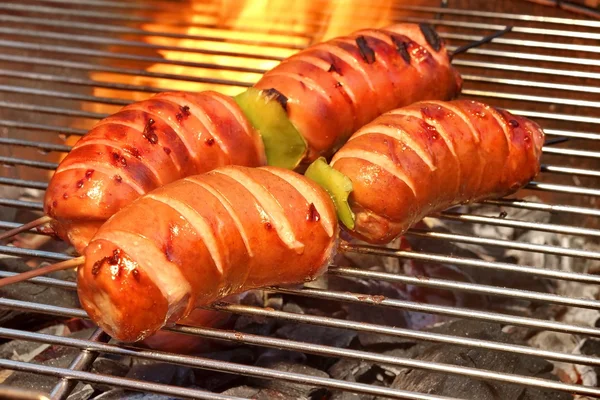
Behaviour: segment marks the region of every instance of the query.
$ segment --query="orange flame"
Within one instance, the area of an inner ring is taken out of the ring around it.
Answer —
[[[269,70],[278,64],[280,60],[311,44],[360,29],[384,26],[391,23],[395,14],[394,0],[372,0],[368,3],[363,0],[306,0],[302,1],[272,0],[194,0],[178,12],[176,24],[162,23],[158,21],[173,21],[173,10],[155,16],[156,23],[144,24],[141,28],[149,33],[142,41],[165,49],[157,50],[155,56],[169,62],[152,64],[145,67],[145,72],[174,75],[173,79],[142,76],[121,75],[113,73],[95,72],[89,74],[93,80],[101,82],[124,83],[166,90],[183,90],[192,91],[215,90],[228,95],[238,94],[259,79],[263,71]],[[150,97],[153,93],[94,88],[94,96],[138,101]],[[121,107],[102,104],[83,104],[85,110],[101,113],[113,113]],[[78,128],[89,129],[89,120],[77,123]],[[181,62],[203,64],[198,66],[174,65]],[[185,38],[165,37],[165,34],[185,35]],[[229,84],[219,84],[205,80],[223,80]],[[77,138],[68,138],[67,143],[73,145]]]

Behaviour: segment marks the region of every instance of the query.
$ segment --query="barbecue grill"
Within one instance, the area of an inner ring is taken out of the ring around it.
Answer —
[[[0,3],[0,175],[0,229],[14,228],[42,211],[41,196],[52,171],[73,143],[95,122],[124,105],[167,89],[216,90],[232,95],[256,81],[260,74],[300,49],[335,34],[396,21],[434,23],[453,49],[512,24],[512,32],[453,60],[465,79],[463,96],[494,104],[538,121],[556,143],[545,145],[540,176],[514,197],[458,207],[430,217],[408,234],[407,241],[380,248],[352,242],[344,245],[344,259],[331,268],[324,285],[308,284],[303,287],[270,288],[250,302],[214,304],[213,308],[255,324],[256,329],[173,327],[168,330],[226,345],[225,349],[278,349],[297,356],[288,369],[232,357],[226,359],[213,349],[191,355],[118,345],[99,330],[85,325],[86,313],[41,292],[73,293],[77,285],[72,280],[41,276],[26,284],[40,292],[27,298],[3,291],[0,306],[5,311],[1,326],[0,399],[129,398],[122,389],[180,398],[216,399],[247,398],[264,388],[260,398],[292,398],[285,383],[312,388],[305,397],[341,399],[380,398],[423,399],[464,398],[464,392],[440,391],[434,382],[476,382],[517,389],[513,397],[501,391],[495,398],[554,398],[566,393],[579,397],[599,397],[600,338],[599,211],[595,203],[600,194],[600,141],[598,109],[600,105],[600,20],[580,6],[551,8],[525,1],[388,1],[318,0],[310,4],[281,2],[162,0],[141,1],[81,0],[10,0]],[[8,266],[70,259],[67,249],[36,230],[18,245],[0,245],[0,278],[15,274]],[[179,365],[195,371],[196,383],[153,379],[146,374],[110,373],[97,367],[99,358]],[[72,351],[66,365],[6,350],[15,342]],[[495,369],[480,361],[493,354],[501,365],[522,356],[527,363],[549,361],[541,372],[514,367]],[[373,377],[354,378],[333,371],[344,362],[370,366]],[[325,331],[349,334],[354,344],[337,345],[316,333]],[[503,331],[482,337],[469,330],[499,325]],[[36,380],[40,375],[54,378],[44,395]],[[430,387],[404,384],[425,371],[421,379],[432,383]],[[207,380],[229,375],[231,383],[210,387]],[[308,333],[303,337],[283,334],[287,325]],[[72,329],[39,330],[55,320]],[[542,389],[545,397],[526,397],[524,388]],[[71,334],[75,325],[88,328],[84,337]],[[410,295],[403,298],[388,294],[390,286]],[[408,351],[420,346],[436,357]],[[461,329],[443,330],[456,319]],[[458,348],[460,358],[443,357]],[[357,312],[340,313],[338,307],[350,307]],[[407,323],[395,324],[399,314]],[[377,338],[375,345],[364,338]]]

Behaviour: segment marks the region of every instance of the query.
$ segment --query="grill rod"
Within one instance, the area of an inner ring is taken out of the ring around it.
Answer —
[[[85,17],[136,22],[148,22],[155,23],[154,19],[138,16],[126,15],[123,13],[118,13],[99,11],[73,10],[55,7],[49,7],[32,5],[10,4],[0,4],[0,10],[4,10],[46,14]],[[437,25],[476,29],[497,30],[504,29],[503,25],[487,23],[460,21],[447,21],[438,19],[426,18],[401,17],[394,20],[400,22],[428,23],[432,25]],[[515,26],[514,32],[518,33],[596,40],[600,39],[600,34],[596,34],[588,32],[582,32],[559,29],[549,29]],[[169,20],[166,16],[161,20],[161,24],[165,25],[190,26],[194,26],[198,24],[181,23],[180,14],[173,13],[173,20]],[[308,27],[324,26],[324,23],[309,21],[304,21]],[[292,20],[293,16],[289,15],[284,15],[281,24]],[[438,12],[444,13],[448,9],[438,8]],[[243,27],[236,27],[237,30]],[[544,19],[539,21],[546,22]],[[578,21],[569,19],[569,21]],[[331,26],[328,22],[327,26]]]
[[[124,13],[116,13],[81,10],[73,10],[65,8],[61,8],[37,6],[18,4],[8,4],[0,3],[0,10],[13,11],[28,13],[50,14],[51,18],[58,16],[70,16],[83,17],[93,19],[98,19],[98,18],[115,21],[144,22],[154,24],[156,23],[155,19],[128,15]],[[182,22],[179,14],[177,20],[171,21],[165,19],[160,22],[163,25],[178,28],[186,27],[191,28],[198,28],[215,29],[215,24],[188,23]],[[285,31],[275,29],[268,35],[271,39],[273,35],[283,35],[287,41],[295,37],[307,39],[306,35],[290,30]],[[262,33],[267,36],[263,30],[259,30],[255,28],[241,27],[236,27],[237,31],[245,32]],[[269,41],[259,41],[251,43],[259,45]],[[296,45],[289,48],[301,49],[305,47]],[[230,27],[224,25],[223,29],[229,29]],[[278,41],[276,45],[281,45]],[[282,41],[284,46],[285,41]]]
[[[439,232],[412,228],[408,230],[406,234],[412,236],[429,239],[442,240],[453,242],[484,245],[547,254],[600,260],[600,252],[596,251],[581,250],[551,245],[544,245],[500,239],[495,239],[473,236]],[[22,180],[21,179],[0,177],[0,184],[6,184],[19,187],[24,187],[43,190],[47,188],[48,183]],[[577,190],[584,191],[582,187]]]
[[[58,163],[37,161],[12,157],[8,157],[0,156],[0,164],[10,166],[21,165],[39,169],[54,170],[58,167]],[[541,164],[541,171],[544,172],[568,175],[596,177],[600,177],[600,172],[598,171],[585,169],[556,166]],[[595,236],[593,233],[589,235]]]
[[[97,357],[97,353],[89,351],[88,349],[83,349],[79,355],[72,361],[68,368],[71,370],[80,371],[88,371]],[[67,398],[74,388],[77,383],[78,382],[63,376],[50,393],[50,398],[54,400],[63,400]],[[89,341],[99,341],[106,342],[110,339],[107,334],[103,332],[99,327],[89,337]]]
[[[0,101],[0,107],[17,110],[26,111],[34,111],[40,113],[45,113],[64,116],[84,118],[99,120],[105,118],[111,114],[59,108],[57,107],[42,106],[24,103],[20,103]],[[528,111],[524,110],[508,109],[512,113],[532,118],[556,120],[567,122],[578,122],[595,124],[600,125],[600,118],[548,113]],[[555,154],[564,154],[568,150],[570,155],[572,155],[596,158],[600,157],[600,152],[556,148],[552,148],[551,152]],[[246,85],[251,87],[251,84]]]
[[[369,333],[382,334],[389,336],[432,342],[458,345],[466,347],[473,347],[529,355],[551,360],[567,362],[582,365],[600,366],[600,358],[592,356],[543,350],[521,345],[510,344],[478,339],[460,337],[423,331],[419,331],[403,328],[383,326],[374,324],[351,321],[336,318],[277,311],[279,317],[289,321]],[[257,344],[273,344],[272,340],[282,340],[270,337],[266,338],[256,335],[226,331],[210,328],[178,326],[164,329],[168,330],[211,338],[223,338],[223,335],[227,335],[227,339],[242,343]],[[76,291],[76,283],[47,277],[40,277],[30,280],[29,282],[68,289]],[[253,308],[233,309],[221,304],[222,311],[242,315],[255,315],[269,317],[273,317],[272,310],[267,310],[257,307]],[[22,331],[6,329],[6,331],[14,332],[12,336],[5,335],[0,327],[0,335],[14,339],[21,339],[19,335]],[[290,350],[286,345],[287,341],[284,340],[275,347]],[[2,272],[2,276],[15,275],[12,273]],[[25,332],[26,335],[36,335],[36,333]],[[233,333],[233,338],[228,337]],[[264,315],[260,313],[270,313]]]
[[[580,19],[528,15],[509,13],[479,11],[481,10],[456,9],[441,7],[417,6],[396,4],[393,9],[426,13],[433,13],[464,16],[500,19],[504,19],[531,22],[558,24],[573,26],[590,27],[600,28],[600,21]],[[47,6],[44,10],[38,7],[34,10],[39,13],[52,13],[56,10],[67,13],[67,15],[73,15],[67,9],[59,8],[49,9]],[[129,16],[117,13],[109,14],[116,19],[129,17]],[[156,22],[150,18],[141,20],[141,22]],[[12,7],[25,11],[22,6],[20,7]],[[183,26],[187,26],[184,21],[179,21]],[[292,32],[297,34],[299,32]]]
[[[53,31],[33,30],[18,28],[2,27],[0,32],[9,35],[37,38],[52,38],[57,40],[91,44],[97,44],[130,47],[135,47],[160,51],[165,50],[212,55],[239,57],[260,60],[280,61],[286,58],[282,56],[266,55],[251,53],[234,52],[195,47],[194,48],[175,46],[160,45],[134,40],[117,39],[101,36],[66,34]],[[494,43],[507,45],[538,48],[543,48],[555,50],[600,53],[600,46],[571,44],[567,45],[563,43],[547,42],[540,41],[502,38],[495,38]],[[484,36],[471,35],[440,32],[439,36],[443,38],[471,42],[476,42],[482,40]],[[33,24],[40,25],[35,19],[23,17],[0,16],[0,22],[17,22],[21,24]],[[260,46],[264,48],[270,47],[290,50],[290,56],[293,49],[274,43],[264,43]],[[209,37],[198,39],[191,37],[185,37],[186,40],[196,40],[221,42],[225,39]],[[230,38],[227,43],[250,45],[255,44],[235,38]],[[162,36],[158,32],[156,36]],[[144,36],[155,36],[152,34]]]
[[[188,399],[215,400],[246,400],[238,397],[225,396],[210,392],[171,386],[167,385],[105,375],[49,366],[4,359],[0,359],[0,368],[31,373],[39,374],[61,378],[65,377],[71,379],[87,382],[108,385],[116,386],[141,392],[149,392],[166,395],[173,395]]]
[[[394,365],[410,368],[429,370],[448,374],[468,376],[478,379],[491,380],[520,385],[526,385],[544,389],[551,389],[594,396],[600,396],[600,389],[586,386],[568,384],[537,378],[533,378],[466,367],[410,359],[406,358],[377,355],[369,353],[363,356],[364,352],[306,343],[296,342],[308,352],[313,353],[313,349],[324,348],[342,357],[357,351],[360,357],[379,358],[383,357],[387,359],[386,363],[394,362]],[[290,374],[261,368],[205,359],[198,357],[188,357],[159,352],[149,352],[161,354],[160,360],[184,365],[235,373],[263,378],[275,378],[282,379],[282,376]],[[51,306],[13,300],[11,305],[18,309],[81,318],[87,318],[85,311],[71,308]],[[144,358],[148,352],[128,350],[122,347],[85,341],[86,348],[101,352],[125,355],[132,355],[131,351],[137,357]],[[273,317],[282,317],[281,312],[246,306],[239,306],[231,304],[225,304],[220,306],[216,305],[215,309],[225,311],[231,310],[242,311],[252,310],[252,314]],[[398,391],[367,385],[362,385],[367,387],[370,394],[375,388],[394,393],[393,398],[407,398],[398,396]],[[313,378],[323,381],[333,381],[337,385],[343,384],[347,387],[349,383],[323,378]],[[64,345],[75,344],[79,339],[55,337],[59,339],[65,339],[69,343]],[[327,384],[319,383],[318,386],[335,387]],[[0,306],[5,305],[3,299],[0,299]],[[0,327],[0,334],[6,330]],[[306,315],[296,314],[300,317],[307,317]],[[307,378],[303,374],[299,377]],[[289,344],[294,341],[285,341]],[[353,382],[350,386],[357,385]],[[303,382],[301,379],[295,382]],[[354,388],[352,391],[359,391]],[[37,335],[31,333],[27,335]],[[23,334],[26,332],[17,332]]]
[[[133,103],[133,101],[120,98],[85,95],[77,93],[30,88],[20,86],[6,85],[0,85],[0,91],[10,93],[17,93],[31,95],[65,99],[85,101],[89,102],[123,106]],[[570,100],[572,99],[541,96],[529,96],[520,94],[477,90],[468,90],[466,89],[461,92],[465,96],[487,97],[492,98],[499,98],[509,100],[520,100],[539,103],[546,103],[560,105],[569,105],[594,108],[600,108],[600,101]],[[238,82],[239,86],[248,85],[244,82]]]
[[[426,277],[418,277],[352,268],[343,266],[331,265],[328,270],[328,274],[344,277],[370,279],[376,279],[389,282],[425,287],[480,294],[486,296],[498,296],[512,298],[518,300],[526,300],[534,302],[548,303],[576,307],[600,310],[600,301],[592,299],[571,297],[525,290],[498,287],[487,285]],[[56,286],[75,290],[77,286],[75,282],[65,281],[37,281],[30,277],[27,282],[48,284],[52,286]],[[363,301],[369,299],[377,303],[385,296],[370,296],[358,294],[357,299]],[[19,275],[12,272],[0,271],[1,278]]]
[[[372,246],[358,245],[343,245],[345,251],[357,253],[368,254],[394,258],[405,259],[473,267],[484,268],[497,271],[513,272],[550,279],[557,279],[590,284],[600,284],[600,276],[590,274],[586,274],[549,269],[543,269],[531,266],[499,262],[495,262],[452,256],[448,256],[431,253],[397,250]],[[8,246],[0,246],[0,252],[9,255],[39,258],[56,261],[63,261],[73,258],[64,254],[45,251],[27,249]]]

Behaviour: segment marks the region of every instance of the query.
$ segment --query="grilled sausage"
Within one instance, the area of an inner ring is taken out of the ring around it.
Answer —
[[[211,91],[199,93],[175,92],[159,94],[147,100],[132,104],[113,115],[99,122],[90,132],[79,140],[57,169],[47,189],[44,204],[46,214],[55,219],[53,228],[58,235],[72,243],[78,251],[82,251],[101,224],[112,215],[135,199],[157,187],[184,177],[205,172],[214,168],[232,163],[249,166],[260,166],[266,163],[262,140],[233,100],[229,97]]]
[[[81,253],[93,235],[106,219],[135,199],[153,189],[178,179],[229,164],[256,166],[265,165],[266,159],[262,142],[239,108],[230,98],[214,92],[198,93],[175,92],[159,94],[148,100],[136,103],[103,120],[78,142],[59,166],[49,185],[44,202],[45,213],[54,219],[53,230],[62,238],[69,241]],[[260,88],[273,88],[286,96],[278,98],[286,108],[290,118],[309,143],[308,161],[320,154],[330,153],[347,139],[349,134],[384,111],[419,100],[428,99],[447,99],[457,94],[462,83],[458,73],[450,66],[447,51],[431,27],[411,24],[399,24],[383,30],[367,30],[311,47],[294,56],[266,74],[256,86]]]
[[[290,119],[307,142],[309,149],[305,162],[311,162],[320,155],[329,156],[346,141],[352,133],[384,112],[422,100],[449,100],[455,97],[461,89],[462,81],[459,74],[450,64],[448,52],[442,41],[429,25],[397,24],[384,29],[359,31],[348,36],[338,38],[313,46],[294,55],[266,73],[254,87],[261,89],[274,89],[284,96],[280,98],[287,111]]]
[[[292,171],[273,167],[249,168],[237,166],[227,166],[202,175],[186,178],[153,191],[117,213],[102,226],[85,251],[86,263],[78,270],[78,292],[82,305],[94,321],[113,337],[125,341],[137,341],[145,338],[166,324],[186,317],[194,308],[208,304],[227,295],[274,284],[297,283],[312,279],[322,273],[334,251],[338,228],[334,206],[326,192],[311,181]]]
[[[331,161],[332,167],[352,179],[353,190],[349,200],[356,217],[353,235],[372,243],[385,243],[398,236],[429,213],[443,210],[451,205],[508,195],[522,187],[539,172],[544,133],[535,122],[477,102],[463,100],[448,102],[422,102],[386,113],[356,132]]]

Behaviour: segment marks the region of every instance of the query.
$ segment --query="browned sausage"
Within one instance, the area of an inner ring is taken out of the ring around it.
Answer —
[[[203,175],[187,178],[162,187],[137,200],[116,214],[100,228],[85,251],[86,263],[79,269],[78,290],[82,305],[94,321],[113,337],[125,341],[137,341],[145,338],[169,322],[174,322],[188,315],[194,308],[208,304],[227,295],[269,285],[303,282],[314,278],[323,272],[335,248],[338,230],[334,206],[326,192],[311,181],[292,171],[273,167],[251,168],[228,165]]]
[[[429,25],[398,24],[382,29],[360,31],[313,46],[285,60],[279,65],[265,74],[255,86],[260,89],[275,89],[287,98],[286,106],[289,118],[305,139],[310,148],[305,162],[309,162],[321,155],[329,156],[345,142],[352,133],[384,112],[422,100],[450,100],[459,93],[462,83],[460,76],[452,66],[444,43]]]
[[[184,177],[208,171],[216,167],[234,163],[249,166],[263,166],[266,161],[262,141],[259,134],[253,129],[237,105],[230,97],[214,92],[191,93],[183,92],[171,92],[157,95],[147,100],[132,104],[113,115],[99,122],[90,132],[79,140],[57,169],[47,189],[44,203],[46,214],[55,219],[53,228],[64,239],[70,241],[80,253],[102,223],[116,212],[140,196],[158,187]]]
[[[352,180],[353,191],[350,197],[350,205],[356,217],[353,234],[371,243],[385,243],[396,237],[428,214],[442,210],[452,205],[511,194],[526,184],[539,172],[544,133],[536,123],[478,102],[461,100],[449,102],[422,102],[387,113],[357,131],[332,159],[331,165]]]

